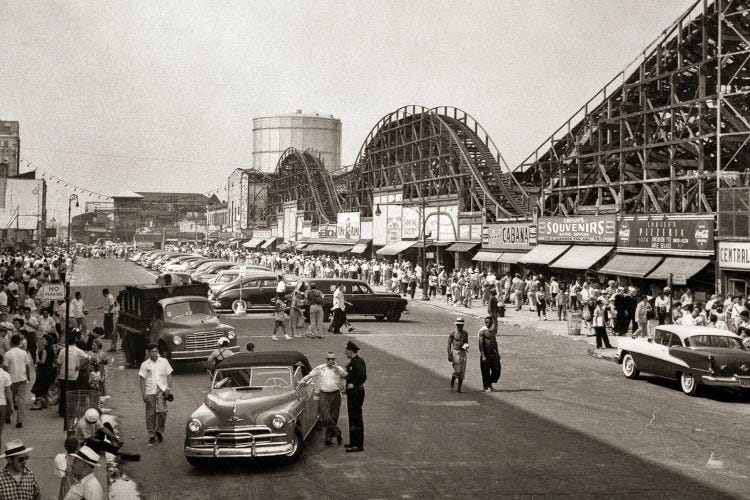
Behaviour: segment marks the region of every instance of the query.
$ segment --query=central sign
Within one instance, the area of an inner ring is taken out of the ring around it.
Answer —
[[[52,300],[56,301],[65,300],[65,284],[44,284],[40,290],[40,296],[41,300]]]
[[[569,217],[540,217],[538,223],[538,242],[543,243],[547,242],[560,243],[616,243],[616,215],[584,215]]]

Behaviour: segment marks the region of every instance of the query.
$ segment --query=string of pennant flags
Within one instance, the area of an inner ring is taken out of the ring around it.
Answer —
[[[111,199],[111,196],[85,188],[52,174],[45,170],[33,164],[25,159],[21,158],[21,161],[24,161],[29,169],[39,171],[41,178],[46,180],[51,185],[58,185],[62,184],[63,187],[70,189],[75,193],[81,193],[99,199]]]

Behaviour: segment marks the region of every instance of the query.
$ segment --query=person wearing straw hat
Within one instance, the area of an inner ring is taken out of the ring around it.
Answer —
[[[77,452],[72,454],[73,459],[72,468],[72,475],[77,481],[70,489],[63,500],[102,500],[104,496],[103,488],[94,474],[95,467],[99,467],[98,462],[101,456],[88,446],[83,446]]]
[[[4,448],[4,453],[0,455],[0,458],[5,458],[7,462],[6,466],[0,473],[0,498],[5,499],[32,500],[36,500],[41,498],[39,485],[32,471],[25,465],[29,458],[29,453],[34,449],[25,447],[21,440],[17,439],[7,443]]]
[[[468,333],[464,328],[465,323],[463,317],[458,317],[455,322],[456,330],[449,335],[449,340],[447,348],[448,360],[453,364],[453,374],[451,378],[451,390],[454,389],[456,381],[458,382],[457,389],[458,394],[462,392],[462,384],[465,376],[467,359],[468,343]]]

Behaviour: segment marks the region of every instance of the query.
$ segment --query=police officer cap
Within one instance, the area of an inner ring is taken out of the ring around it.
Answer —
[[[353,352],[358,352],[360,349],[356,344],[351,341],[348,341],[347,345],[346,343],[346,349]]]

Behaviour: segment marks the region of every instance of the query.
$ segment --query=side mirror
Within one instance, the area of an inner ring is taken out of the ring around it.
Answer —
[[[652,343],[653,341],[653,339],[649,337],[647,340],[647,342]]]

